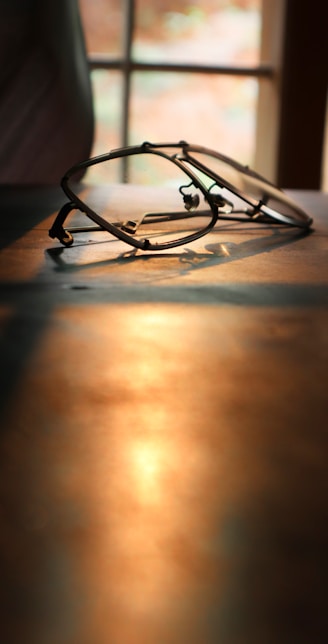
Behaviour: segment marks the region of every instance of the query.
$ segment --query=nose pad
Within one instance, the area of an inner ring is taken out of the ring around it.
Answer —
[[[185,205],[185,209],[188,211],[196,209],[199,205],[200,201],[199,195],[197,194],[186,194],[184,191],[185,188],[189,188],[193,185],[193,181],[191,183],[185,186],[181,186],[178,191],[182,194],[184,203]]]
[[[196,209],[199,205],[200,201],[198,193],[194,195],[190,194],[185,194],[187,195],[183,195],[183,200],[185,205],[185,209],[189,211],[192,210]]]

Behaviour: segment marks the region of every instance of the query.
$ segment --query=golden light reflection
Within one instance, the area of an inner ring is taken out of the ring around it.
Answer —
[[[193,495],[202,475],[202,459],[188,463],[182,473],[179,469],[181,440],[178,440],[176,446],[169,435],[153,437],[145,426],[145,437],[133,439],[132,435],[126,446],[126,468],[120,472],[122,497],[125,512],[116,526],[115,537],[116,562],[121,562],[119,576],[116,582],[116,587],[122,606],[133,614],[157,614],[167,610],[174,611],[174,598],[179,596],[181,592],[189,593],[193,591],[192,573],[185,568],[183,560],[184,553],[180,552],[181,542],[188,548],[190,523],[193,522],[188,497]],[[191,531],[197,541],[197,528],[193,524]]]
[[[220,242],[219,246],[221,253],[223,256],[228,257],[230,256],[230,251],[227,244],[221,243]]]
[[[58,308],[54,319],[42,336],[25,372],[24,390],[20,391],[20,405],[12,409],[12,424],[25,430],[18,435],[27,440],[25,419],[37,437],[33,444],[33,460],[37,448],[38,484],[37,508],[47,507],[47,522],[33,520],[37,528],[62,544],[64,554],[69,553],[81,596],[86,597],[85,629],[94,633],[88,640],[105,644],[109,641],[140,644],[158,641],[157,634],[151,634],[152,623],[174,629],[179,620],[185,620],[185,634],[189,623],[190,606],[195,613],[201,604],[204,588],[210,588],[218,554],[212,538],[213,520],[219,523],[223,506],[224,489],[229,488],[229,473],[223,471],[221,449],[223,442],[233,440],[233,434],[221,432],[217,404],[217,384],[221,368],[213,358],[213,345],[204,331],[204,318],[207,328],[217,323],[217,314],[211,307],[200,316],[194,307],[158,305],[103,305]],[[40,390],[45,394],[37,402],[31,393]],[[220,446],[215,443],[218,433]]]
[[[163,489],[161,489],[161,483],[160,479],[165,465],[163,461],[164,456],[163,451],[163,444],[151,444],[150,441],[142,441],[131,445],[131,454],[130,454],[132,469],[132,477],[135,483],[134,488],[135,494],[142,503],[146,504],[159,502],[163,494]]]
[[[193,369],[189,360],[180,361],[180,352],[187,356],[190,339],[186,334],[185,319],[175,310],[147,305],[121,320],[120,334],[124,341],[120,346],[126,354],[122,356],[118,377],[127,394],[125,403],[116,408],[111,427],[118,439],[118,465],[113,483],[118,493],[116,500],[118,518],[111,532],[111,541],[119,571],[115,584],[115,597],[122,609],[132,615],[174,615],[176,602],[184,595],[184,602],[198,592],[197,556],[200,560],[200,567],[206,571],[206,536],[208,529],[206,509],[200,502],[208,472],[208,463],[211,455],[206,444],[199,443],[198,434],[191,431],[193,425],[190,415],[191,387],[186,385]],[[175,355],[169,346],[174,336]],[[204,521],[196,514],[199,508]],[[195,327],[193,336],[200,331]]]

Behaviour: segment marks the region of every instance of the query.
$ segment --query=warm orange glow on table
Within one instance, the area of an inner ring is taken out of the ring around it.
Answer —
[[[325,218],[318,216],[317,231],[308,237],[282,240],[282,232],[225,229],[180,252],[135,257],[124,254],[123,244],[91,243],[52,253],[44,223],[6,248],[6,262],[2,263],[0,321],[3,360],[1,375],[1,543],[4,591],[1,606],[5,641],[77,644],[241,644],[289,644],[291,640],[307,644],[314,623],[319,634],[325,617],[326,592],[322,564],[326,538],[326,377],[328,324]],[[304,625],[299,612],[304,605],[309,619]],[[37,248],[29,243],[33,235],[38,238]]]

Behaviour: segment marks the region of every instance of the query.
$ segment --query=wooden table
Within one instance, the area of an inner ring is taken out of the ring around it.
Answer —
[[[127,246],[104,236],[88,244],[83,239],[70,249],[61,249],[46,233],[63,198],[53,189],[2,190],[0,277],[1,373],[0,377],[1,469],[1,642],[24,644],[324,644],[328,628],[327,567],[328,507],[327,502],[328,194],[294,192],[296,199],[314,215],[314,231],[308,235],[286,228],[225,223],[205,238],[167,253],[131,255]]]

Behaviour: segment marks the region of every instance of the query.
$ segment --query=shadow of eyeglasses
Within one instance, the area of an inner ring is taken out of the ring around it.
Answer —
[[[210,234],[211,242],[204,246],[205,252],[182,246],[180,252],[141,252],[137,249],[128,250],[114,257],[88,262],[78,262],[66,261],[65,256],[73,250],[78,250],[82,247],[90,248],[90,242],[76,244],[72,250],[63,247],[49,248],[45,251],[55,264],[55,270],[59,272],[76,272],[90,270],[94,268],[123,266],[128,264],[143,263],[153,261],[157,263],[164,260],[170,263],[170,267],[174,269],[174,263],[178,262],[179,272],[198,270],[205,267],[223,264],[273,251],[284,246],[289,245],[313,233],[313,229],[299,229],[282,227],[275,225],[264,227],[242,229],[238,226],[234,227],[230,225],[226,227],[212,230]],[[224,231],[225,236],[228,232],[232,234],[238,233],[238,235],[247,233],[247,239],[242,241],[224,241],[216,242],[211,240],[217,235]],[[92,246],[107,244],[117,244],[116,240],[92,242]],[[263,233],[259,236],[248,238],[255,230]]]

